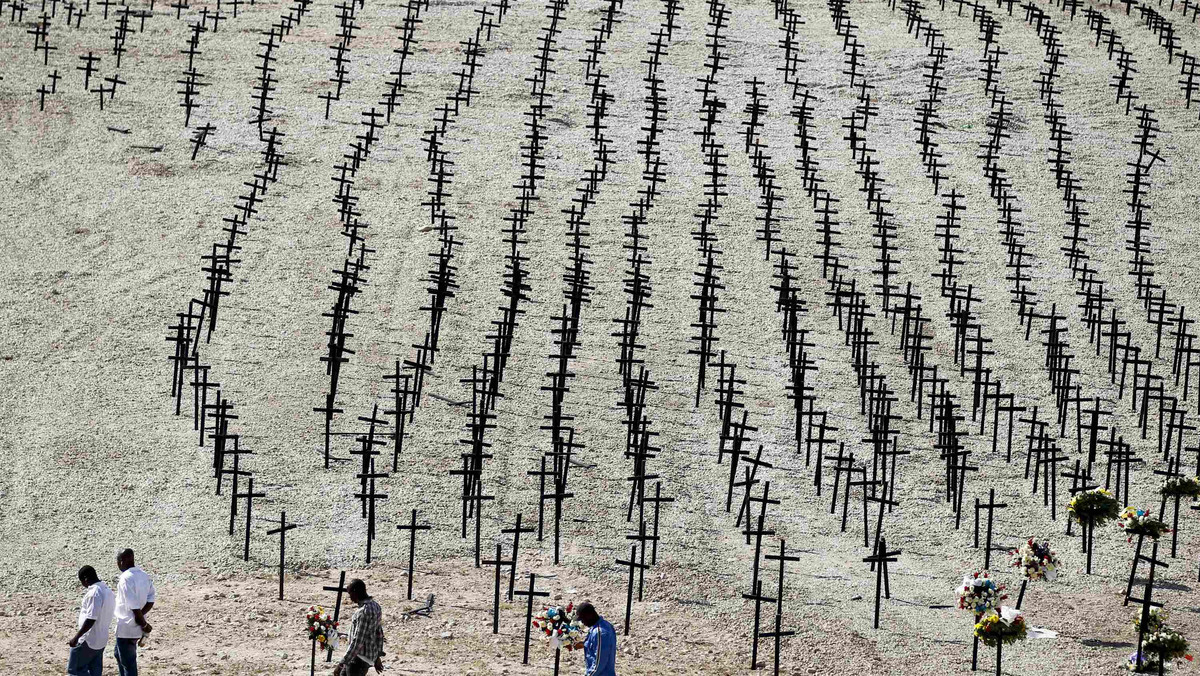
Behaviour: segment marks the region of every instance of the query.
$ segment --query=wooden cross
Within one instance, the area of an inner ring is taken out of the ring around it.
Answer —
[[[245,517],[245,535],[243,560],[248,561],[249,556],[252,504],[253,499],[259,497],[265,497],[266,493],[256,493],[254,490],[254,479],[251,475],[248,480],[249,485],[247,492],[234,496],[238,498],[245,498],[246,502]]]
[[[1062,472],[1061,477],[1072,479],[1072,484],[1069,490],[1072,496],[1084,491],[1093,489],[1099,486],[1091,483],[1093,480],[1089,469],[1081,469],[1080,459],[1075,461],[1075,466],[1073,472]],[[1067,535],[1072,535],[1073,519],[1068,519],[1066,531]]]
[[[629,577],[625,618],[624,635],[629,635],[632,605],[633,601],[634,575],[635,570],[648,567],[646,564],[637,562],[637,544],[632,544],[629,560],[616,560],[617,564],[629,567]]]
[[[337,624],[340,614],[340,609],[343,593],[347,592],[345,585],[345,581],[346,575],[345,571],[340,571],[339,580],[337,587],[329,586],[323,586],[321,590],[337,592],[333,617],[333,621]],[[332,647],[327,652],[327,662],[330,662],[332,658]]]
[[[539,499],[537,537],[538,541],[543,540],[544,524],[544,497],[546,496],[545,487],[546,477],[556,477],[557,475],[553,468],[547,471],[546,464],[546,459],[544,455],[541,459],[540,470],[530,470],[525,473],[531,476],[538,476],[539,480],[539,491],[541,498]]]
[[[986,528],[985,557],[984,570],[990,569],[990,561],[994,514],[995,509],[1007,508],[1007,503],[996,503],[994,488],[989,488],[989,498],[987,503],[980,503],[979,499],[975,498],[974,541],[974,548],[979,548],[980,510],[986,510],[988,514]]]
[[[751,594],[742,594],[742,598],[748,600],[753,600],[755,605],[752,638],[751,670],[758,670],[757,656],[760,633],[761,603],[776,603],[778,616],[778,599],[765,596],[762,593],[762,581],[755,579],[752,583],[755,591]]]
[[[651,561],[652,565],[657,563],[657,549],[659,542],[659,526],[660,504],[672,502],[676,499],[674,497],[661,497],[661,482],[655,482],[655,494],[653,498],[645,498],[645,501],[654,503],[654,512],[652,538]]]
[[[369,471],[359,475],[364,481],[368,482],[362,493],[357,493],[353,496],[367,502],[367,511],[366,516],[368,521],[366,551],[366,564],[371,563],[372,544],[375,537],[376,501],[380,499],[387,499],[388,495],[375,492],[375,479],[389,477],[387,473],[375,473],[375,461],[372,457],[369,461]]]
[[[511,560],[504,560],[501,555],[502,551],[502,545],[497,542],[495,558],[492,560],[485,560],[481,563],[485,565],[495,565],[494,595],[493,616],[493,634],[498,633],[499,606],[501,581],[501,567],[508,565],[515,571],[516,563],[515,557]]]
[[[780,643],[782,638],[794,635],[795,631],[782,631],[782,609],[784,594],[784,580],[785,562],[790,561],[799,561],[799,557],[786,555],[786,541],[781,538],[779,555],[766,555],[766,560],[777,560],[779,564],[777,578],[778,582],[776,604],[775,625],[773,631],[760,633],[759,638],[774,638],[774,675],[778,676],[780,661]]]
[[[1176,559],[1177,549],[1177,536],[1181,496],[1176,494],[1173,501],[1174,505],[1172,531],[1172,536],[1171,557]],[[1168,466],[1167,470],[1154,470],[1154,474],[1164,477],[1164,481],[1174,478],[1178,478],[1182,476],[1175,459],[1171,458],[1168,462]],[[1165,517],[1165,508],[1166,496],[1164,493],[1160,513],[1160,517]]]
[[[640,545],[640,557],[639,561],[642,566],[639,570],[638,581],[638,602],[643,600],[644,575],[645,569],[649,567],[645,565],[646,551],[647,547],[646,543],[656,541],[657,536],[647,535],[645,520],[639,521],[639,532],[634,535],[627,535],[625,539],[637,541]]]
[[[1150,564],[1150,568],[1143,594],[1143,598],[1128,598],[1127,602],[1131,600],[1142,604],[1139,626],[1137,653],[1137,664],[1141,667],[1144,638],[1149,618],[1150,608],[1155,607],[1162,607],[1161,603],[1152,600],[1156,566],[1169,567],[1166,563],[1157,559],[1157,555],[1159,543],[1155,540],[1151,554],[1147,559]],[[1160,671],[1163,661],[1160,655]]]
[[[522,514],[518,513],[514,528],[500,530],[502,534],[513,534],[513,539],[512,560],[513,562],[510,574],[507,597],[509,600],[513,600],[516,564],[518,558],[520,538],[522,534],[534,533],[536,529],[529,527],[522,528]]]
[[[514,593],[519,596],[523,596],[527,597],[527,611],[525,625],[523,664],[528,664],[530,634],[532,619],[532,612],[533,602],[535,597],[544,597],[549,596],[549,591],[535,591],[536,581],[536,573],[529,572],[529,586],[528,590],[518,590]]]
[[[472,504],[475,515],[475,567],[479,568],[481,564],[480,558],[481,536],[482,508],[484,502],[495,499],[495,496],[485,496],[480,494],[477,490],[481,487],[477,482],[476,491],[467,498]]]
[[[416,532],[419,530],[428,530],[432,529],[432,525],[422,525],[418,526],[416,521],[417,511],[414,507],[411,512],[411,517],[409,525],[399,524],[395,527],[399,530],[408,530],[410,533],[410,542],[408,562],[408,570],[407,601],[412,599],[413,578]]]
[[[895,563],[902,550],[888,551],[885,538],[880,537],[878,546],[872,555],[864,558],[863,562],[880,565],[875,567],[876,575],[876,586],[874,620],[874,628],[879,629],[881,601],[881,591],[886,598],[890,598],[890,586],[888,582],[888,563]]]
[[[281,510],[280,526],[277,528],[266,531],[268,535],[279,534],[280,538],[279,579],[279,600],[283,600],[284,590],[284,573],[285,551],[285,537],[287,531],[298,527],[298,524],[288,523],[286,519],[286,512]]]
[[[233,536],[235,528],[235,518],[237,514],[238,484],[238,476],[250,476],[253,472],[239,469],[239,459],[242,452],[238,452],[233,455],[233,469],[221,469],[222,473],[232,475],[233,486],[230,495],[230,506],[229,535]]]
[[[882,489],[879,493],[868,498],[868,501],[879,503],[879,509],[877,515],[875,535],[873,543],[872,551],[879,551],[879,544],[882,534],[882,526],[885,505],[891,512],[891,508],[900,504],[889,497],[890,482],[884,481],[882,485]],[[875,563],[871,562],[871,570],[875,571]]]

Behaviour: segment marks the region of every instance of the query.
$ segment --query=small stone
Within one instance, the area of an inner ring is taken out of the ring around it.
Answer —
[[[449,631],[445,631],[440,634],[441,639],[448,639],[453,638],[453,633]]]
[[[850,600],[854,601],[861,600],[864,598],[860,595],[853,595]]]

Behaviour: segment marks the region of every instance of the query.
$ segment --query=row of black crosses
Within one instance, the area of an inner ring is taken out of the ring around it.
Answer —
[[[354,298],[366,285],[365,273],[369,268],[366,258],[373,250],[366,246],[364,230],[370,225],[360,220],[361,212],[357,210],[358,196],[354,194],[355,177],[380,137],[378,133],[388,122],[392,111],[407,90],[405,66],[413,51],[415,30],[421,22],[420,15],[428,6],[427,0],[411,0],[406,4],[405,17],[401,25],[401,47],[394,51],[400,56],[397,79],[389,84],[390,94],[385,115],[373,107],[361,112],[361,131],[349,144],[348,151],[333,168],[332,179],[336,186],[332,202],[337,204],[342,236],[347,239],[347,251],[341,268],[334,270],[335,278],[328,288],[338,294],[329,312],[323,315],[332,321],[327,334],[327,354],[320,358],[325,364],[329,385],[323,406],[313,408],[324,417],[324,467],[329,469],[332,458],[331,448],[333,415],[342,412],[336,401],[342,369],[354,352],[346,346],[352,334],[346,324],[357,311],[352,308]],[[406,425],[419,398],[419,387],[415,393],[409,389],[410,373],[402,377],[397,363],[393,391],[396,405],[383,414],[394,416],[392,472],[396,469],[404,438]],[[422,351],[416,383],[420,385],[428,357]]]
[[[1186,408],[1180,406],[1180,398],[1165,392],[1164,377],[1152,374],[1152,360],[1140,358],[1144,350],[1131,345],[1127,333],[1117,330],[1122,323],[1112,310],[1108,333],[1094,328],[1093,332],[1110,338],[1109,370],[1116,381],[1116,352],[1121,350],[1121,369],[1119,397],[1123,399],[1127,372],[1133,365],[1132,410],[1138,412],[1142,438],[1146,438],[1150,421],[1151,400],[1157,402],[1157,449],[1165,461],[1171,458],[1173,447],[1176,471],[1182,468],[1181,454],[1185,450],[1184,435],[1197,429],[1186,421]],[[1131,217],[1126,225],[1131,232],[1128,249],[1133,255],[1130,274],[1137,277],[1138,294],[1149,321],[1159,329],[1159,340],[1155,347],[1155,359],[1159,356],[1162,322],[1171,323],[1171,317],[1164,317],[1174,306],[1166,301],[1165,292],[1152,281],[1152,263],[1146,256],[1145,230],[1150,225],[1144,214],[1150,207],[1144,200],[1149,188],[1149,173],[1152,166],[1162,159],[1152,144],[1158,130],[1153,110],[1144,105],[1136,107],[1138,130],[1133,143],[1137,150],[1136,160],[1127,164],[1132,168],[1127,177]],[[1190,385],[1190,366],[1194,358],[1192,343],[1194,336],[1189,327],[1194,320],[1186,320],[1181,306],[1175,322],[1177,339],[1173,369],[1177,386],[1181,370],[1184,376],[1184,402]],[[1093,9],[1083,12],[1098,39],[1103,33],[1109,41],[1111,51],[1124,49],[1114,31],[1103,29],[1104,24]],[[1039,30],[1047,47],[1048,58],[1061,53],[1055,33],[1050,30],[1049,22],[1031,8],[1027,16],[1047,27]],[[1071,268],[1080,276],[1093,276],[1091,268],[1077,258]],[[1055,93],[1052,84],[1047,86],[1043,102],[1049,109]],[[1058,127],[1060,138],[1070,136],[1061,121]],[[1200,473],[1200,448],[1186,448],[1190,452],[1195,450]],[[1125,344],[1118,344],[1111,334],[1119,334]],[[1103,303],[1103,291],[1097,291],[1097,303]],[[1065,178],[1060,178],[1060,185],[1069,183]],[[1136,97],[1128,88],[1125,95]],[[1102,317],[1103,307],[1096,314]]]
[[[329,287],[338,292],[338,298],[331,312],[324,315],[333,319],[334,325],[329,334],[331,382],[337,382],[342,362],[331,358],[345,349],[345,340],[350,334],[345,331],[345,321],[352,313],[351,300],[366,283],[362,273],[369,269],[365,259],[370,251],[359,231],[367,227],[353,210],[352,189],[355,175],[379,138],[378,131],[386,124],[381,113],[373,107],[362,113],[363,133],[356,136],[343,160],[335,169],[341,169],[341,177],[333,177],[339,188],[343,234],[351,240],[343,270],[335,271],[342,277]],[[378,501],[388,499],[388,494],[377,491],[377,483],[388,478],[391,473],[383,471],[376,460],[390,437],[395,441],[391,462],[392,472],[396,472],[405,419],[396,419],[396,429],[390,434],[380,429],[388,426],[388,419],[381,417],[377,403],[369,416],[359,416],[358,421],[366,424],[366,431],[355,436],[356,447],[349,451],[350,455],[359,456],[358,492],[353,495],[360,500],[361,516],[366,522],[365,563],[371,563],[377,528]],[[412,52],[414,30],[420,22],[420,13],[429,6],[421,0],[413,0],[406,5],[406,15],[401,27],[400,71],[404,73],[404,63]],[[396,528],[410,531],[409,576],[409,599],[411,597],[416,532],[430,526],[417,526],[415,509],[411,521],[408,525],[398,524]],[[327,418],[324,464],[327,469],[332,459],[328,443],[329,431]],[[327,416],[336,411],[330,398],[327,402]],[[402,82],[396,89],[397,97],[403,93],[405,87]]]
[[[700,138],[700,150],[705,163],[703,197],[694,216],[698,221],[696,230],[692,232],[699,255],[698,267],[693,284],[698,290],[690,297],[698,302],[697,320],[690,326],[699,332],[690,338],[698,344],[687,352],[697,356],[697,379],[695,393],[695,406],[699,406],[702,394],[707,386],[707,368],[716,356],[715,346],[719,339],[715,334],[717,327],[717,316],[725,311],[719,305],[718,291],[725,289],[719,278],[723,268],[718,261],[722,252],[717,247],[719,240],[716,229],[723,198],[727,196],[728,156],[723,143],[718,139],[717,132],[726,103],[716,91],[720,71],[724,70],[726,40],[722,32],[727,28],[730,13],[723,3],[709,2],[709,11],[707,53],[704,63],[705,73],[699,80],[702,99],[698,112],[703,127],[696,133]]]
[[[191,298],[186,312],[177,313],[177,322],[170,326],[167,341],[173,344],[171,386],[176,415],[182,414],[185,394],[191,389],[193,426],[201,447],[211,441],[213,453],[213,471],[218,495],[222,494],[224,478],[229,477],[230,514],[229,533],[234,535],[239,501],[244,499],[245,530],[242,559],[249,560],[254,499],[267,497],[265,492],[255,490],[253,471],[243,468],[240,457],[254,453],[241,445],[241,435],[230,429],[239,416],[233,412],[234,405],[222,392],[220,384],[209,379],[210,366],[203,362],[200,345],[210,341],[216,326],[220,298],[230,294],[223,286],[232,280],[232,266],[240,261],[236,257],[241,248],[237,238],[247,233],[246,228],[271,185],[278,181],[280,169],[286,164],[281,146],[282,135],[274,128],[260,137],[264,141],[263,163],[248,184],[249,193],[239,196],[234,216],[224,218],[226,239],[213,244],[210,254],[202,256],[206,282],[202,298]],[[271,51],[303,16],[311,0],[296,0],[296,5],[269,31],[264,65],[269,67]],[[280,597],[282,599],[286,533],[298,525],[287,521],[286,512],[282,512],[277,528],[269,530],[268,535],[280,535]],[[243,477],[246,483],[244,491],[239,489]]]
[[[317,97],[325,101],[325,119],[329,120],[331,101],[340,101],[343,88],[349,81],[348,76],[349,72],[347,66],[349,59],[350,45],[355,35],[355,31],[361,27],[356,21],[356,12],[364,6],[366,0],[347,0],[335,5],[340,28],[336,36],[339,42],[329,47],[335,54],[330,58],[334,63],[334,76],[329,80],[335,87]]]
[[[438,349],[441,324],[449,299],[454,297],[457,288],[454,252],[462,243],[456,236],[457,227],[446,207],[454,174],[453,165],[442,143],[462,108],[470,105],[474,79],[483,55],[483,43],[491,39],[493,29],[500,27],[509,7],[507,0],[500,0],[495,4],[475,9],[480,18],[470,37],[463,41],[463,61],[457,73],[457,88],[437,110],[430,129],[425,132],[426,159],[430,164],[428,200],[422,204],[430,208],[430,225],[438,231],[439,247],[428,255],[435,260],[427,278],[430,303],[421,310],[429,312],[429,327],[422,342],[413,344],[417,352],[413,357],[397,361],[393,370],[382,377],[390,382],[393,406],[384,414],[394,416],[394,464],[402,450],[407,428],[421,402],[426,376],[431,372]],[[329,464],[333,416],[343,411],[336,406],[341,368],[354,352],[346,347],[347,339],[354,334],[347,331],[347,322],[354,313],[349,304],[360,289],[357,283],[342,289],[343,283],[335,278],[334,289],[340,294],[330,314],[332,325],[328,335],[328,354],[323,357],[330,380],[323,407],[313,409],[323,414],[325,427],[324,444],[326,468]],[[363,140],[351,144],[350,161],[335,165],[333,180],[338,185],[333,200],[338,207],[344,235],[357,241],[361,213],[357,210],[358,198],[354,193],[354,178],[364,159]],[[413,46],[413,31],[420,22],[419,13],[429,5],[423,0],[409,3],[402,31],[399,67],[391,75],[384,101],[387,121],[409,86],[405,80],[410,73],[405,67]],[[364,112],[364,118],[374,122],[378,116],[374,109]],[[334,273],[343,277],[346,266]]]
[[[565,411],[566,397],[575,374],[570,368],[580,346],[581,313],[595,288],[591,281],[591,261],[585,241],[590,235],[588,213],[597,200],[601,186],[607,177],[614,159],[610,140],[605,133],[608,106],[614,97],[608,92],[601,57],[617,23],[623,0],[609,0],[587,43],[587,54],[580,60],[584,65],[584,84],[590,93],[588,106],[593,158],[592,166],[585,170],[569,206],[562,211],[567,217],[567,241],[568,263],[564,271],[563,304],[561,314],[552,318],[559,326],[551,330],[556,350],[547,356],[554,366],[545,375],[549,383],[540,389],[550,393],[550,412],[544,416],[542,429],[550,431],[551,450],[542,456],[539,467],[527,473],[537,476],[539,485],[538,538],[543,538],[546,501],[554,501],[554,561],[559,562],[563,502],[574,495],[567,492],[567,479],[573,462],[572,455],[584,447],[576,438],[573,416]],[[551,492],[546,489],[549,479]]]
[[[467,427],[468,437],[459,441],[470,450],[461,454],[462,469],[450,471],[462,478],[462,508],[461,537],[466,537],[468,519],[475,519],[475,566],[481,564],[481,529],[484,502],[496,497],[483,494],[484,461],[492,457],[486,432],[494,428],[498,401],[503,395],[501,387],[512,352],[513,339],[529,292],[527,258],[522,252],[528,222],[533,213],[545,175],[545,117],[553,105],[553,96],[548,90],[549,76],[553,75],[566,0],[550,0],[545,6],[547,23],[540,28],[533,74],[525,80],[530,83],[530,103],[525,122],[526,132],[521,148],[522,176],[515,187],[518,191],[516,202],[504,220],[505,270],[501,291],[504,299],[499,307],[500,319],[491,321],[495,330],[486,336],[492,349],[482,355],[482,364],[472,367],[472,377],[464,381],[472,387],[472,408]],[[573,435],[567,440],[556,440],[551,451],[542,457],[540,470],[539,537],[543,520],[543,506],[546,499],[555,500],[555,563],[559,558],[560,526],[563,500],[572,496],[565,490],[573,443]],[[553,458],[553,493],[546,493],[546,456]]]
[[[1155,34],[1159,46],[1167,51],[1168,64],[1173,63],[1175,56],[1180,58],[1180,79],[1178,83],[1183,93],[1186,107],[1190,109],[1193,102],[1198,99],[1197,95],[1200,91],[1200,82],[1197,78],[1197,58],[1181,47],[1179,38],[1172,23],[1150,6],[1138,3],[1132,3],[1126,6],[1128,14],[1133,6],[1137,6],[1144,26],[1149,31]],[[1184,0],[1185,16],[1187,11],[1191,11],[1193,24],[1200,10],[1200,3],[1195,3],[1190,0]],[[1172,10],[1176,1],[1172,0]],[[1093,10],[1093,14],[1099,14]]]
[[[1115,382],[1118,352],[1121,363],[1119,398],[1124,398],[1126,374],[1133,365],[1132,408],[1139,413],[1139,423],[1145,438],[1149,421],[1150,400],[1158,400],[1159,451],[1169,455],[1170,440],[1177,432],[1182,446],[1186,410],[1179,406],[1179,399],[1164,392],[1163,376],[1153,374],[1149,351],[1133,345],[1126,332],[1120,330],[1126,322],[1120,319],[1114,306],[1108,314],[1104,307],[1112,302],[1089,262],[1083,247],[1087,242],[1078,214],[1086,214],[1081,205],[1078,180],[1067,170],[1069,152],[1062,149],[1070,139],[1070,133],[1061,117],[1054,80],[1062,55],[1057,30],[1042,11],[1032,6],[1026,8],[1027,21],[1036,27],[1046,49],[1046,67],[1039,82],[1056,150],[1055,172],[1067,212],[1073,214],[1071,244],[1066,252],[1072,272],[1080,282],[1081,309],[1089,329],[1089,340],[1095,343],[1099,354],[1102,338],[1109,338],[1108,369]],[[1133,142],[1139,153],[1127,178],[1131,216],[1126,225],[1131,234],[1127,248],[1132,253],[1130,274],[1136,278],[1137,293],[1149,322],[1156,327],[1155,359],[1160,356],[1163,328],[1177,324],[1173,370],[1177,384],[1181,369],[1185,372],[1184,401],[1190,385],[1190,366],[1194,359],[1192,344],[1194,337],[1181,307],[1176,314],[1175,305],[1166,301],[1166,292],[1153,281],[1153,264],[1147,255],[1146,232],[1149,226],[1145,197],[1149,190],[1149,173],[1154,164],[1162,159],[1153,146],[1158,124],[1149,106],[1134,106],[1137,96],[1130,87],[1135,63],[1114,30],[1106,28],[1107,18],[1090,8],[1083,13],[1099,44],[1105,40],[1110,58],[1116,53],[1119,72],[1110,84],[1117,92],[1117,104],[1123,102],[1126,115],[1137,111],[1139,130]],[[1162,432],[1165,417],[1168,430],[1165,450]]]
[[[1109,428],[1107,486],[1116,467],[1116,486],[1119,494],[1121,485],[1121,468],[1125,470],[1124,493],[1128,493],[1128,465],[1138,461],[1124,440],[1115,438],[1115,430],[1101,425],[1098,419],[1110,413],[1101,409],[1099,399],[1093,399],[1094,408],[1087,411],[1087,424],[1081,420],[1081,404],[1084,399],[1076,392],[1072,399],[1061,383],[1069,383],[1072,372],[1063,336],[1065,320],[1052,309],[1046,331],[1047,367],[1059,407],[1059,423],[1065,433],[1067,403],[1076,402],[1077,443],[1082,447],[1082,433],[1085,428],[1089,434],[1089,462],[1087,470],[1081,473],[1077,461],[1075,472],[1063,474],[1075,478],[1071,491],[1076,492],[1093,486],[1084,486],[1090,479],[1091,466],[1095,459],[1097,446],[1106,444],[1099,436],[1100,431]],[[1047,465],[1042,485],[1044,504],[1050,506],[1052,518],[1056,518],[1057,492],[1057,464],[1065,460],[1046,431],[1047,423],[1040,421],[1035,406],[1030,417],[1021,421],[1030,425],[1026,462],[1026,477],[1029,477],[1030,457],[1036,453],[1037,461],[1034,470],[1033,487],[1036,495],[1041,466]],[[993,47],[997,27],[982,8],[976,7],[974,18],[980,22],[980,30],[989,46],[985,48],[984,89],[993,95],[993,105],[1000,103],[1000,115],[991,119],[993,132],[985,149],[984,159],[990,164],[998,154],[999,139],[1004,137],[1005,110],[1003,94],[994,85],[998,71],[999,47]],[[919,39],[923,23],[917,3],[906,3],[910,32],[915,24]],[[993,180],[993,195],[1007,190],[995,180],[1000,171],[986,172]],[[1011,222],[1006,229],[1011,258],[1015,247]],[[1090,573],[1090,529],[1085,529],[1084,548],[1089,554],[1088,568]],[[927,28],[927,34],[935,44],[930,57],[937,56],[936,42],[940,37]],[[950,210],[954,210],[956,205],[955,194],[951,193]],[[947,250],[953,251],[948,244],[942,247],[944,264]],[[1011,460],[1011,445],[1006,459]]]

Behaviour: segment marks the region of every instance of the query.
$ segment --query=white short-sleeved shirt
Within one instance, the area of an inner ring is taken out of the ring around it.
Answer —
[[[142,609],[147,603],[155,602],[155,589],[148,575],[140,567],[134,566],[120,574],[116,599],[115,616],[117,620],[116,638],[140,638],[144,635],[141,629],[137,624],[132,609]]]
[[[115,596],[111,589],[102,581],[97,581],[88,587],[82,600],[77,623],[77,629],[82,627],[85,621],[89,619],[94,620],[94,625],[79,639],[94,650],[102,650],[106,644],[115,608]]]

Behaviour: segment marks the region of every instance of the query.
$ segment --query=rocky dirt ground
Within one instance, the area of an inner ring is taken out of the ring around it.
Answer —
[[[286,5],[259,1],[203,37],[201,120],[217,125],[209,146],[193,162],[175,83],[186,64],[187,23],[159,4],[144,31],[133,36],[119,73],[127,83],[102,112],[74,69],[88,52],[103,54],[102,74],[119,72],[109,52],[114,23],[96,2],[77,30],[52,21],[48,65],[28,34],[41,6],[29,1],[22,21],[0,10],[0,224],[0,534],[0,663],[8,673],[61,674],[78,597],[74,570],[88,562],[111,580],[113,547],[132,546],[161,591],[147,661],[150,673],[299,674],[309,669],[301,609],[333,598],[319,589],[344,569],[365,579],[386,608],[391,669],[401,673],[547,673],[553,660],[540,643],[522,666],[520,610],[505,604],[499,636],[490,635],[491,572],[473,567],[473,540],[459,538],[459,457],[470,389],[462,382],[487,346],[503,271],[502,220],[514,203],[530,74],[546,6],[517,0],[484,52],[475,94],[447,137],[456,172],[448,207],[458,220],[460,287],[442,326],[445,342],[398,467],[384,481],[374,562],[367,567],[352,464],[322,468],[323,356],[333,273],[345,256],[330,176],[386,82],[403,6],[390,0],[365,0],[342,99],[323,117],[337,17],[333,1],[320,0],[278,51],[277,118],[288,163],[248,231],[219,327],[203,354],[239,413],[237,424],[260,490],[249,563],[241,561],[242,531],[227,535],[228,495],[213,496],[212,453],[170,400],[167,327],[202,285],[201,263],[262,156],[249,121],[257,42]],[[720,343],[746,379],[744,400],[779,497],[770,525],[800,558],[785,579],[783,671],[801,674],[946,674],[970,668],[970,620],[951,606],[960,576],[984,564],[968,526],[956,531],[933,435],[907,398],[908,375],[885,318],[872,318],[882,370],[901,396],[899,506],[886,520],[888,544],[902,549],[879,631],[870,622],[875,588],[856,520],[844,534],[795,447],[786,354],[770,292],[772,270],[754,236],[757,189],[741,139],[748,78],[762,79],[769,111],[762,132],[777,169],[786,223],[782,236],[797,255],[822,405],[848,446],[870,452],[848,349],[825,302],[809,204],[798,178],[789,93],[779,76],[781,26],[769,2],[731,3],[726,66],[717,89],[728,104],[717,134],[728,150],[729,194],[718,227],[724,267]],[[749,667],[751,549],[724,510],[726,466],[715,462],[720,426],[711,392],[694,408],[694,215],[704,189],[697,87],[707,49],[707,3],[686,0],[661,71],[669,109],[661,138],[667,178],[647,229],[654,297],[645,318],[643,356],[660,388],[648,397],[661,452],[652,465],[675,502],[663,511],[661,548],[622,650],[620,673],[744,673]],[[549,539],[523,548],[518,571],[539,573],[557,599],[591,597],[616,625],[624,614],[627,474],[613,321],[623,315],[623,215],[641,184],[637,145],[644,114],[643,59],[663,2],[626,0],[604,56],[615,161],[592,214],[595,300],[584,309],[576,381],[567,403],[584,446],[566,509],[562,564],[553,565]],[[457,82],[454,72],[483,2],[432,2],[422,18],[408,93],[357,180],[373,258],[369,285],[359,296],[336,426],[335,456],[345,459],[362,415],[387,396],[384,371],[411,354],[426,326],[424,276],[436,240],[423,205],[429,172],[420,138]],[[583,54],[606,1],[572,0],[563,14],[540,202],[528,227],[531,299],[516,335],[484,484],[497,498],[483,512],[483,550],[489,554],[516,517],[536,514],[537,481],[526,474],[548,448],[545,393],[566,255],[565,209],[591,160]],[[1021,462],[1007,463],[974,428],[965,441],[980,472],[968,480],[966,504],[994,489],[1010,506],[998,514],[992,569],[1004,569],[1003,551],[1030,536],[1049,537],[1065,560],[1059,581],[1032,586],[1024,602],[1030,621],[1060,634],[1005,650],[1005,673],[1115,673],[1135,642],[1121,598],[1133,550],[1111,526],[1098,533],[1094,575],[1086,575],[1078,543],[1030,491]],[[1005,256],[977,153],[990,107],[979,83],[977,27],[951,3],[927,2],[924,11],[950,46],[940,142],[953,183],[965,196],[962,273],[983,299],[979,314],[993,337],[991,366],[1028,404],[1054,409],[1039,342],[1025,340],[1003,281]],[[912,126],[928,49],[884,1],[850,2],[879,113],[868,132],[897,215],[901,282],[911,282],[931,307],[933,356],[961,398],[971,394],[952,361],[954,338],[932,275],[940,269],[933,233],[938,204],[923,173]],[[1092,255],[1142,346],[1155,341],[1127,273],[1125,179],[1136,126],[1107,86],[1116,68],[1085,26],[1048,2],[1036,2],[1063,31],[1062,99],[1073,134],[1074,168],[1092,208]],[[1061,247],[1062,203],[1045,157],[1049,136],[1036,84],[1044,47],[1022,16],[991,7],[1002,26],[1002,83],[1012,99],[1014,124],[1003,158],[1021,202],[1038,295],[1067,314],[1084,390],[1116,403],[1119,395],[1087,340]],[[1133,87],[1161,120],[1150,245],[1161,284],[1184,305],[1200,285],[1195,246],[1197,114],[1179,91],[1179,65],[1121,4],[1088,3],[1105,14],[1139,64]],[[798,2],[803,78],[816,98],[814,129],[827,188],[842,199],[844,261],[860,280],[873,280],[872,232],[840,121],[857,104],[843,71],[843,44],[824,2]],[[1159,593],[1181,631],[1200,641],[1198,513],[1183,512],[1179,555],[1159,578]],[[394,530],[415,507],[434,528],[419,539],[415,595],[437,594],[434,616],[401,623],[408,539]],[[1134,503],[1157,505],[1155,434],[1141,439],[1125,393],[1114,422],[1146,464],[1133,472]],[[281,509],[303,526],[289,535],[287,599],[274,601],[275,542],[264,533]],[[1183,46],[1198,49],[1200,30],[1175,9],[1148,3],[1173,21]],[[56,68],[63,79],[40,111],[36,89]],[[1059,444],[1076,458],[1071,426]],[[195,22],[200,3],[181,15]]]

